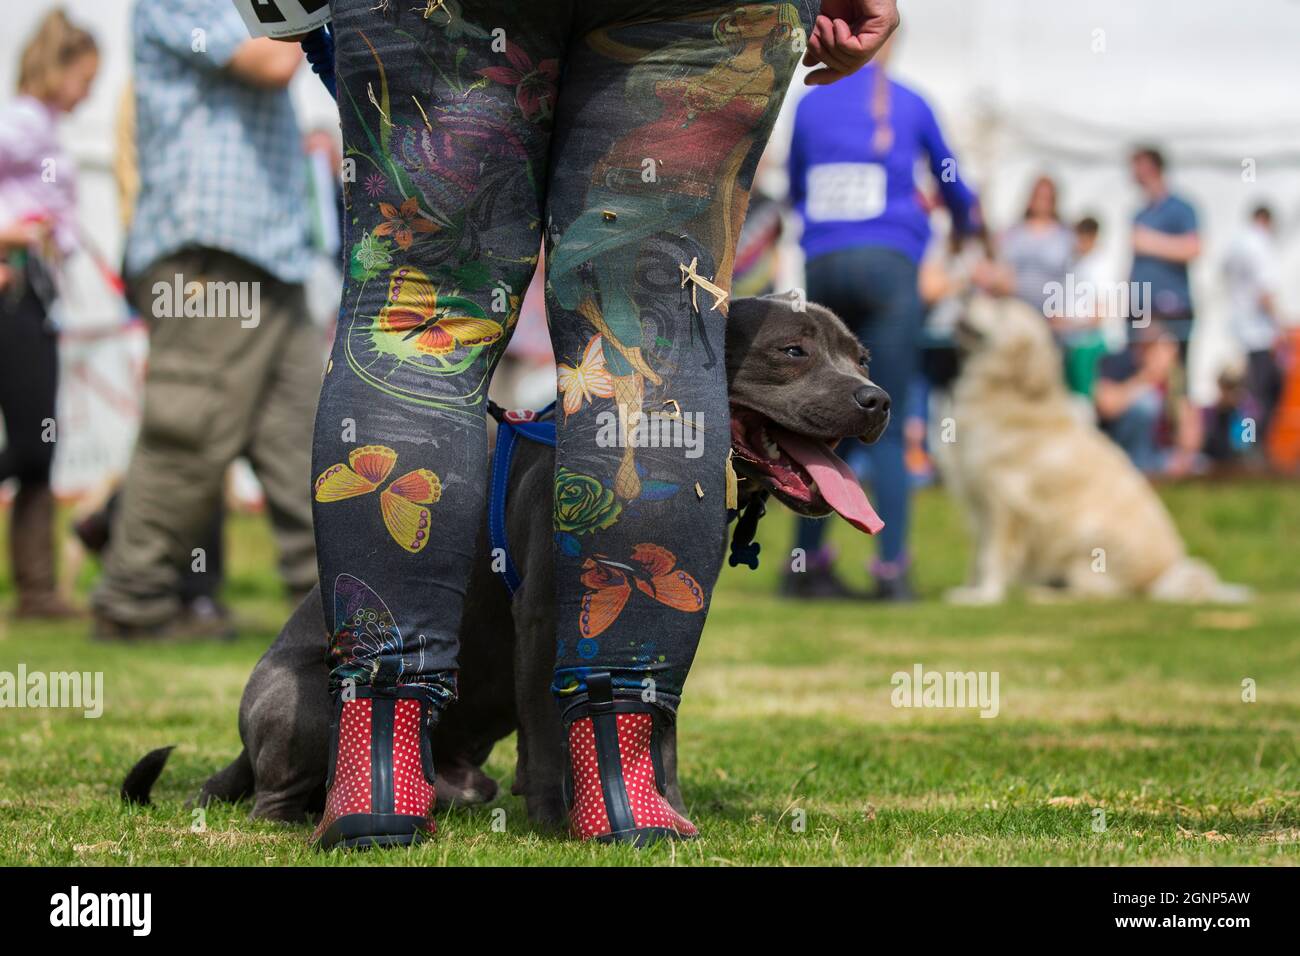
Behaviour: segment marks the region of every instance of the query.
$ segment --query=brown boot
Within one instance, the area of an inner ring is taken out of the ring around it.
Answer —
[[[18,597],[14,617],[32,619],[59,619],[76,617],[80,614],[58,595],[53,542],[54,500],[49,484],[23,482],[13,501],[10,524],[10,557]]]

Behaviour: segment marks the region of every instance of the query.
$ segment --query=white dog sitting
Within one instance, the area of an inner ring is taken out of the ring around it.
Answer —
[[[1172,520],[1154,490],[1119,447],[1076,414],[1062,380],[1061,359],[1044,318],[1019,300],[975,298],[955,331],[964,362],[951,398],[956,440],[940,449],[939,462],[946,480],[969,517],[976,540],[970,582],[946,595],[952,603],[1000,603],[1013,585],[1051,588],[1068,598],[1109,598],[1140,595],[1163,601],[1238,603],[1249,599],[1249,588],[1222,583],[1211,566],[1189,557]]]

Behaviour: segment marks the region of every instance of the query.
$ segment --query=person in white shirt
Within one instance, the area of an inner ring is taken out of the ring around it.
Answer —
[[[1229,304],[1229,327],[1231,335],[1247,358],[1246,388],[1257,407],[1257,437],[1262,442],[1267,434],[1281,392],[1282,376],[1276,353],[1280,340],[1280,329],[1276,298],[1280,281],[1281,263],[1274,232],[1274,217],[1269,206],[1261,205],[1253,210],[1249,224],[1234,237],[1225,258],[1224,271]]]

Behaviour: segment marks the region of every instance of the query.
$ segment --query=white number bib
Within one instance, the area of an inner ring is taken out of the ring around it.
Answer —
[[[814,165],[807,174],[806,218],[810,221],[862,221],[876,218],[885,211],[887,174],[884,165],[869,163],[831,163]]]

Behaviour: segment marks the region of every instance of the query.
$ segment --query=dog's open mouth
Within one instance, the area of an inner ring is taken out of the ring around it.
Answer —
[[[850,467],[835,454],[827,442],[788,431],[757,411],[733,405],[731,409],[732,445],[736,455],[736,469],[750,479],[762,481],[791,509],[806,515],[824,515],[833,510],[862,531],[875,535],[884,525],[872,507]]]

